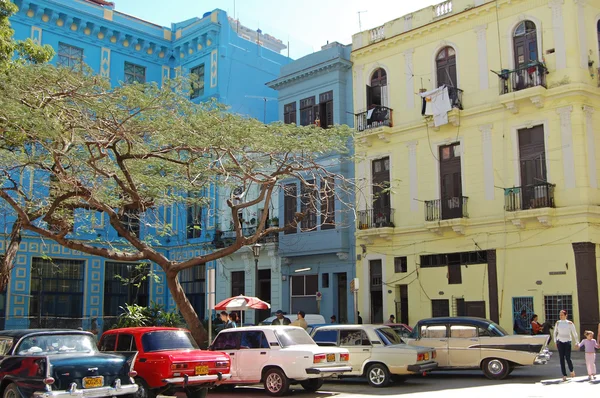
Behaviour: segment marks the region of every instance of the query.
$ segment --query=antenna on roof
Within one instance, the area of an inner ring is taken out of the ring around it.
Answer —
[[[361,17],[361,13],[365,13],[369,11],[365,10],[363,11],[358,11],[357,14],[358,12],[359,28],[359,32],[362,32]]]

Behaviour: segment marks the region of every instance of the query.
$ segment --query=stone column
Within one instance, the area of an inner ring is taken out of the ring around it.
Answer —
[[[595,140],[593,121],[594,108],[589,106],[583,106],[583,110],[585,117],[586,132],[587,144],[587,153],[588,169],[589,183],[591,188],[596,189],[598,188],[597,179],[596,157]]]
[[[406,82],[405,80],[406,94],[406,105],[407,109],[414,109],[415,105],[415,97],[413,69],[413,59],[414,49],[410,49],[403,52],[405,59],[405,74]]]
[[[474,28],[477,38],[478,63],[479,71],[479,80],[480,90],[487,90],[489,87],[489,78],[488,57],[486,35],[487,25],[480,25]]]
[[[417,172],[418,168],[417,163],[417,141],[412,141],[407,144],[408,149],[409,153],[408,159],[409,167],[409,182],[410,204],[410,210],[414,212],[419,210],[419,204],[417,200],[418,196],[418,177]]]
[[[563,160],[564,180],[565,188],[569,189],[576,187],[574,156],[573,145],[572,128],[571,115],[573,110],[573,106],[565,106],[556,110],[560,118],[561,136]],[[549,157],[547,153],[545,157]]]
[[[563,8],[564,0],[549,0],[549,6],[552,11],[552,29],[554,37],[555,50],[556,68],[558,70],[565,69],[567,66],[567,59],[565,37],[565,29],[563,17]],[[541,58],[542,53],[537,56]]]
[[[484,166],[484,188],[486,200],[494,200],[494,177],[493,158],[492,135],[492,131],[493,125],[491,124],[483,125],[478,127],[482,135],[482,150]]]

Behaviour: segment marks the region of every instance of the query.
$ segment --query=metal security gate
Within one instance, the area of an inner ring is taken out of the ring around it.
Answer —
[[[513,322],[518,319],[521,315],[521,311],[525,310],[527,314],[527,320],[528,330],[531,330],[530,321],[533,314],[534,314],[533,297],[513,297]]]

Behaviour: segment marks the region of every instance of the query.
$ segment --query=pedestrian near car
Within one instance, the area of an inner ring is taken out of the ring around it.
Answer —
[[[357,318],[358,324],[362,324],[363,322],[363,320],[361,316],[360,317],[360,313],[361,312],[357,311],[357,315],[358,319]],[[600,329],[600,324],[599,327]]]
[[[392,314],[391,314],[387,322],[389,324],[394,324],[395,322],[395,316]]]
[[[238,321],[238,317],[236,313],[235,312],[231,312],[229,315],[229,320],[231,325],[230,328],[236,328],[238,327],[237,323]]]
[[[563,376],[562,380],[567,381],[567,375],[565,367],[565,361],[566,361],[572,378],[575,377],[575,374],[571,358],[572,340],[578,341],[578,335],[574,324],[566,318],[568,315],[566,310],[560,310],[560,320],[557,321],[554,330],[554,339],[556,343],[559,354],[561,370]]]
[[[307,331],[308,325],[305,319],[305,312],[303,311],[298,311],[297,318],[295,321],[291,322],[290,326],[296,326],[301,327]]]
[[[231,322],[229,318],[228,314],[226,311],[222,311],[220,314],[220,316],[221,320],[224,325],[223,329],[233,328],[234,327]]]
[[[515,333],[518,334],[530,334],[528,330],[527,314],[527,310],[522,310],[519,317],[515,319],[513,327]]]
[[[531,322],[532,334],[535,335],[542,333],[543,327],[543,325],[538,322],[538,315],[534,314],[532,315]]]
[[[288,325],[292,322],[286,317],[284,317],[284,314],[282,310],[278,310],[277,312],[276,310],[276,319],[273,320],[271,324],[272,325]]]
[[[332,315],[330,318],[331,324],[336,324],[337,322],[337,320],[336,315]]]
[[[585,337],[578,345],[578,347],[585,347],[585,354],[586,366],[588,374],[588,380],[596,379],[596,367],[595,363],[596,353],[595,349],[600,348],[597,341],[594,338],[594,332],[588,330],[583,333]]]

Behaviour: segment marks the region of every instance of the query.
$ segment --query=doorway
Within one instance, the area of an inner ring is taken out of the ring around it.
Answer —
[[[348,323],[348,291],[347,273],[336,273],[335,275],[337,284],[336,288],[337,304],[337,312],[334,307],[334,313],[338,312],[337,313],[338,319],[340,323]]]
[[[271,269],[259,269],[259,275],[258,273],[259,283],[259,289],[260,299],[266,302],[271,303]],[[258,310],[257,313],[258,319],[255,320],[255,324],[267,318],[272,314],[270,309],[265,310]]]
[[[371,318],[371,323],[383,323],[383,302],[382,279],[382,260],[369,260],[370,290],[370,300],[371,306],[370,310]]]

